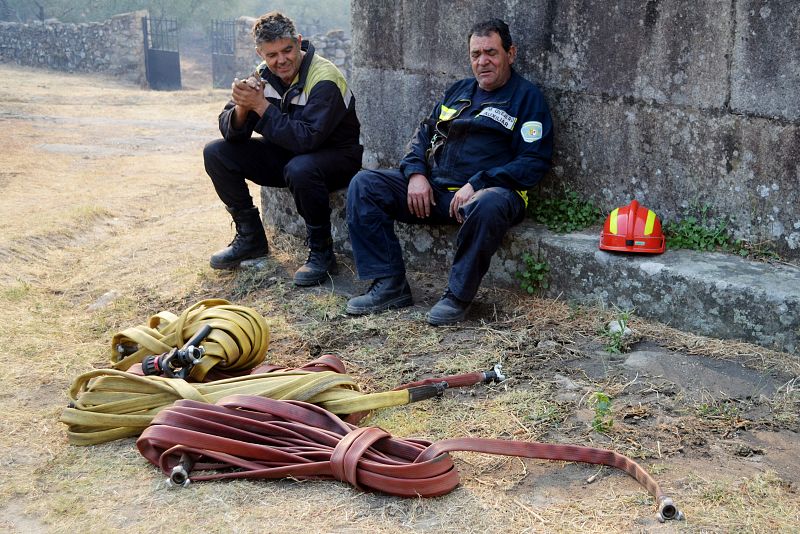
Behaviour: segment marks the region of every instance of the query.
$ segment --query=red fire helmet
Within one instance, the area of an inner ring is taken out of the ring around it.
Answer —
[[[662,232],[661,222],[653,211],[639,204],[637,200],[632,200],[628,206],[620,207],[613,210],[606,219],[600,240],[599,248],[602,250],[659,254],[665,252],[665,239]]]

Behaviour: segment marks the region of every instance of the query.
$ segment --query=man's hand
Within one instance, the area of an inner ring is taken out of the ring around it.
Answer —
[[[250,110],[254,111],[260,116],[262,116],[269,104],[263,93],[263,83],[252,76],[246,80],[241,80],[235,79],[232,85],[232,100],[245,116]]]
[[[463,223],[463,218],[459,211],[458,211],[460,207],[471,199],[474,195],[475,191],[471,184],[467,183],[457,191],[451,201],[449,208],[450,216],[455,218],[459,223]]]
[[[412,214],[420,218],[426,218],[430,216],[431,210],[431,206],[435,205],[433,189],[425,176],[418,173],[412,175],[409,179],[407,199],[408,207]]]

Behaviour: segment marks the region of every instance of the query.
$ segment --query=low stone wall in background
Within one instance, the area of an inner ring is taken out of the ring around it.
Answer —
[[[63,23],[53,19],[24,23],[0,22],[0,62],[72,72],[89,72],[108,73],[146,87],[145,53],[143,43],[142,18],[148,16],[147,10],[117,15],[104,22],[78,23]]]

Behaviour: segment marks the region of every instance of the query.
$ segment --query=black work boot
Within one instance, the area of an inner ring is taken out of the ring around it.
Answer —
[[[404,274],[394,276],[375,279],[366,293],[360,296],[350,298],[345,309],[348,314],[361,315],[385,311],[390,309],[406,307],[413,304],[412,294],[408,283]]]
[[[440,300],[431,308],[426,317],[428,323],[435,326],[452,324],[460,322],[464,320],[471,304],[471,302],[461,300],[456,297],[448,288]]]
[[[214,253],[210,259],[210,266],[215,269],[235,269],[244,260],[262,257],[268,254],[268,245],[263,225],[257,207],[252,207],[238,210],[226,206],[227,211],[231,214],[236,228],[236,235],[227,247]]]
[[[330,225],[318,226],[306,225],[307,231],[307,237],[306,241],[309,247],[309,254],[305,264],[298,269],[294,276],[294,283],[298,286],[310,286],[320,284],[327,280],[330,274],[337,274],[338,268],[333,249],[333,244]]]

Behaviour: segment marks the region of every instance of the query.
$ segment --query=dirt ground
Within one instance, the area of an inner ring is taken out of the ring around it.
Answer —
[[[202,168],[201,146],[218,135],[215,119],[228,93],[192,83],[180,92],[149,92],[101,76],[71,75],[1,65],[0,78],[0,362],[2,412],[0,428],[0,531],[7,532],[561,532],[796,532],[800,529],[797,481],[800,477],[800,359],[754,346],[691,336],[632,316],[633,334],[615,352],[602,329],[618,312],[527,296],[515,290],[484,287],[466,324],[434,329],[422,320],[442,289],[443,278],[410,272],[417,304],[412,308],[371,317],[350,318],[343,313],[345,300],[362,289],[345,257],[342,272],[326,285],[302,290],[291,285],[291,273],[305,257],[299,240],[270,234],[272,253],[263,268],[230,273],[210,270],[207,257],[231,238],[230,223]],[[338,354],[365,391],[381,391],[421,377],[486,369],[501,361],[509,380],[498,385],[447,391],[443,398],[376,412],[365,423],[379,426],[396,436],[435,439],[468,436],[604,446],[630,456],[651,472],[686,515],[686,522],[657,523],[653,499],[626,474],[589,465],[454,453],[462,484],[450,494],[436,499],[408,499],[365,493],[338,482],[286,480],[197,483],[180,490],[166,488],[163,476],[139,455],[132,438],[90,447],[69,446],[60,418],[72,379],[88,370],[109,365],[110,337],[162,310],[179,312],[200,299],[218,297],[255,308],[266,317],[272,333],[268,361],[296,366],[321,353]]]

